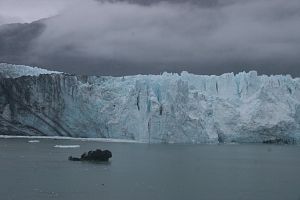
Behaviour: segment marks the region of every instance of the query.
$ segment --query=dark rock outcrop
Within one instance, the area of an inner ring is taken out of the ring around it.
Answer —
[[[110,158],[112,157],[112,153],[108,150],[103,150],[103,151],[100,149],[98,149],[94,151],[90,151],[87,153],[83,153],[80,158],[70,156],[69,159],[71,161],[109,161],[109,157]]]

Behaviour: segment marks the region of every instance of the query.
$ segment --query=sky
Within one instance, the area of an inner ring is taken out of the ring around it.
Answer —
[[[227,72],[234,72],[256,70],[260,73],[271,74],[290,74],[300,77],[300,0],[294,0],[197,0],[175,0],[171,1],[149,0],[108,1],[82,0],[0,0],[0,24],[15,23],[29,23],[42,19],[45,28],[31,40],[29,47],[21,58],[12,59],[13,55],[0,57],[5,61],[9,56],[11,62],[22,62],[62,71],[84,74],[117,75],[159,73],[165,71],[174,72],[187,71],[198,74],[219,74]]]
[[[40,19],[49,17],[57,15],[60,12],[65,8],[66,8],[71,1],[69,0],[0,0],[0,26],[1,24],[10,23],[29,23]]]

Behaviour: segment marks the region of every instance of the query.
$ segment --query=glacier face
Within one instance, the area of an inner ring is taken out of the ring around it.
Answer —
[[[183,72],[179,75],[167,73],[160,75],[142,75],[119,77],[104,77],[72,75],[59,73],[48,73],[35,76],[22,76],[14,78],[0,78],[0,134],[61,136],[82,137],[94,137],[124,139],[130,139],[142,142],[159,143],[192,143],[243,142],[260,142],[277,138],[295,141],[300,141],[300,79],[287,76],[258,76],[256,72],[252,71],[248,73],[243,72],[236,75],[230,73],[217,76],[196,75]]]

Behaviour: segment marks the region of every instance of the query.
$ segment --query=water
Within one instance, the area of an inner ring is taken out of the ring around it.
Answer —
[[[233,200],[237,199],[276,200],[289,199],[300,200],[300,146],[274,145],[156,145],[100,142],[44,139],[40,139],[40,142],[31,142],[27,139],[0,139],[0,200],[28,199],[32,200],[53,199],[91,200],[96,199],[114,200],[151,199],[173,200],[192,199],[224,199]],[[113,158],[109,164],[101,164],[82,162],[72,162],[67,160],[68,156],[78,156],[82,153],[97,148],[112,150]],[[54,148],[55,145],[80,145],[80,148]]]

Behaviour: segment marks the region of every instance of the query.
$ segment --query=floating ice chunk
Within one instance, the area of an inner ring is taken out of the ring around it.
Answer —
[[[41,141],[37,140],[29,140],[28,143],[39,143]]]
[[[53,147],[58,148],[78,148],[81,146],[79,145],[56,145]]]

